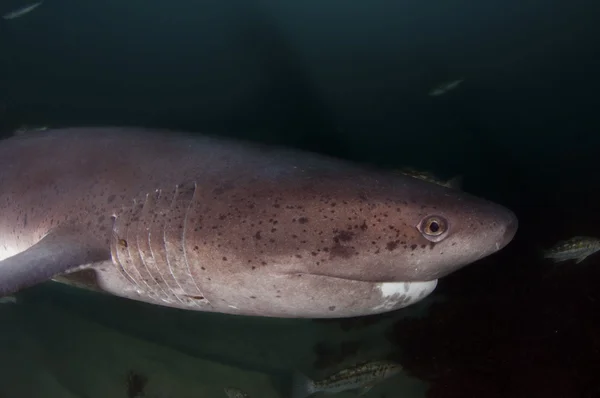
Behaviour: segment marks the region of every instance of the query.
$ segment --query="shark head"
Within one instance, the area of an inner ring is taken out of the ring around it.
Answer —
[[[332,317],[360,315],[391,310],[414,303],[432,292],[438,279],[501,249],[511,241],[519,224],[514,213],[502,206],[460,191],[410,177],[361,167],[328,167],[322,164],[315,168],[283,167],[277,162],[278,168],[272,166],[246,184],[231,183],[216,214],[227,214],[222,224],[215,220],[199,239],[207,240],[218,247],[214,252],[241,266],[227,272],[214,288],[221,288],[226,278],[237,280],[235,286],[245,286],[254,279],[253,289],[232,291],[230,295],[251,296],[257,306],[261,296],[266,300],[257,312],[265,314],[277,303],[276,317],[289,311],[290,316]],[[219,257],[202,252],[203,258],[210,257],[219,263]],[[246,308],[252,304],[238,302],[234,308]]]

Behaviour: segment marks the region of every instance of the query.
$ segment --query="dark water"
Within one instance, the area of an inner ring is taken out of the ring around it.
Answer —
[[[410,376],[428,383],[427,397],[600,397],[600,257],[591,257],[578,266],[568,263],[549,273],[550,265],[540,260],[537,250],[574,235],[599,235],[600,114],[596,97],[600,90],[600,4],[592,1],[475,1],[268,1],[46,0],[42,6],[22,18],[0,21],[0,128],[7,135],[20,126],[142,125],[230,136],[293,146],[389,167],[410,166],[430,170],[443,177],[463,174],[465,190],[510,207],[519,217],[520,229],[515,241],[503,251],[442,280],[438,288],[438,298],[413,311],[429,310],[425,318],[393,314],[356,320],[316,321],[253,320],[169,311],[46,285],[23,293],[23,310],[12,310],[3,320],[32,331],[54,307],[145,341],[217,363],[274,375],[277,391],[283,391],[291,367],[315,373],[360,356],[391,356],[399,359]],[[465,79],[457,89],[437,98],[427,95],[435,86],[457,79]],[[225,353],[217,343],[225,338],[245,343]],[[1,13],[25,4],[22,0],[2,0]],[[386,397],[413,396],[395,386]],[[72,396],[83,396],[84,386],[71,383]],[[64,379],[81,363],[63,364]],[[280,353],[278,357],[261,358],[263,351]],[[66,337],[56,329],[52,337]]]

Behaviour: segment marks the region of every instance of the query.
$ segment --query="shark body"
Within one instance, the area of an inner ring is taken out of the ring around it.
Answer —
[[[51,279],[81,287],[154,304],[190,310],[261,316],[328,318],[357,316],[391,311],[415,303],[434,291],[438,279],[499,250],[511,241],[517,229],[517,219],[509,209],[462,192],[407,176],[312,153],[163,130],[136,128],[102,127],[47,130],[0,141],[0,297]]]

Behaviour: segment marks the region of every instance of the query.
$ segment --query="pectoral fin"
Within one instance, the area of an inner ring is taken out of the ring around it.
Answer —
[[[26,250],[4,260],[0,261],[0,297],[9,295],[28,287],[44,282],[56,276],[85,265],[110,260],[111,256],[109,247],[88,234],[87,232],[77,228],[61,228],[53,230],[35,244]]]

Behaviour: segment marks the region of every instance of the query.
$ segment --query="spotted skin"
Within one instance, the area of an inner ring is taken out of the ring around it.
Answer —
[[[413,304],[432,292],[438,279],[504,247],[516,233],[517,221],[513,213],[501,206],[461,192],[397,174],[305,152],[159,130],[108,127],[49,130],[6,139],[0,145],[0,233],[0,260],[24,251],[48,234],[64,226],[82,226],[89,237],[105,243],[106,260],[69,274],[55,276],[56,280],[150,303],[191,310],[278,317],[347,317],[390,311]],[[434,219],[442,222],[432,234],[425,233],[424,221]]]

